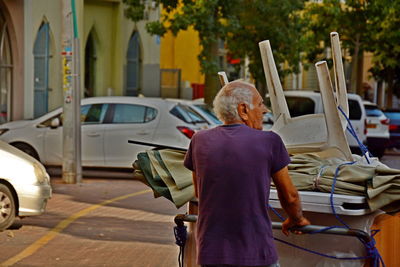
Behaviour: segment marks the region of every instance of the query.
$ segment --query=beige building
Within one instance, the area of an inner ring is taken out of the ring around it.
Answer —
[[[0,90],[0,123],[11,120],[36,117],[62,105],[63,101],[61,53],[62,23],[62,0],[0,0]],[[121,0],[76,0],[78,32],[80,41],[82,97],[112,95],[136,95],[141,93],[147,96],[160,96],[160,39],[156,36],[149,36],[144,27],[144,22],[135,23],[124,17],[124,6]],[[148,8],[146,12],[149,19],[157,19],[159,15],[159,10],[155,8]]]

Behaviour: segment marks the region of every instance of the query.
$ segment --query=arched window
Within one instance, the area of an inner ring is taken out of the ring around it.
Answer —
[[[130,96],[134,96],[138,95],[138,93],[140,86],[140,43],[139,32],[134,32],[131,37],[129,41],[127,55],[126,81],[126,95]]]
[[[11,111],[11,105],[12,79],[12,74],[13,66],[11,48],[9,36],[7,29],[7,25],[6,21],[4,17],[0,11],[0,124],[5,122],[10,121]]]
[[[44,114],[48,112],[48,98],[49,80],[48,82],[50,52],[49,51],[50,38],[49,29],[49,23],[43,23],[40,27],[35,40],[33,53],[34,55],[34,116],[35,118]]]
[[[97,57],[96,52],[96,47],[95,40],[93,34],[93,29],[89,34],[87,40],[85,48],[85,66],[84,87],[85,85],[84,97],[90,97],[95,96],[95,83],[96,65],[96,61]]]

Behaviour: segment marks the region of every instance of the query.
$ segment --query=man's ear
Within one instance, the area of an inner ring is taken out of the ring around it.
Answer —
[[[246,104],[242,103],[240,103],[237,108],[239,117],[244,121],[247,121],[248,119],[248,108]]]

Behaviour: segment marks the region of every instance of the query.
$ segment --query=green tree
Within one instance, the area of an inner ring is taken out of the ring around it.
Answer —
[[[231,25],[226,22],[236,15],[233,10],[237,7],[240,0],[199,0],[195,1],[189,0],[157,0],[156,4],[162,4],[166,11],[159,21],[151,21],[146,24],[147,31],[151,34],[156,34],[162,36],[169,30],[175,35],[181,30],[185,30],[191,25],[198,33],[202,50],[198,57],[202,71],[205,75],[205,100],[209,105],[220,87],[217,75],[219,70],[218,59],[218,43],[220,39],[224,39]],[[145,7],[145,1],[137,0],[123,0],[128,6],[126,10],[126,15],[134,21],[142,20]]]
[[[219,40],[226,41],[228,48],[233,55],[243,58],[248,55],[250,62],[250,71],[259,84],[265,84],[258,42],[267,39],[271,41],[277,66],[280,67],[285,62],[289,63],[286,68],[278,68],[283,75],[292,71],[298,71],[300,34],[299,17],[295,12],[302,9],[304,0],[283,0],[279,1],[267,0],[171,0],[158,0],[157,3],[163,5],[167,12],[157,21],[149,22],[146,26],[149,33],[163,36],[168,30],[175,34],[182,30],[186,30],[190,25],[198,32],[202,51],[198,57],[202,71],[205,75],[205,100],[209,105],[220,87],[216,74],[220,67],[218,63],[218,44]],[[145,8],[143,0],[123,0],[127,4],[126,15],[134,21],[142,20]],[[264,95],[265,86],[261,93]]]
[[[308,3],[302,15],[302,20],[305,25],[304,41],[305,43],[305,59],[309,62],[315,62],[321,60],[326,60],[326,56],[330,57],[330,55],[326,55],[326,48],[330,46],[330,32],[338,32],[342,43],[342,47],[349,51],[351,55],[352,72],[351,77],[350,90],[361,93],[363,54],[368,44],[369,34],[367,31],[367,23],[369,16],[369,2],[361,0],[347,0],[344,5],[341,0],[324,0],[323,3]],[[329,59],[327,63],[331,63]]]
[[[370,34],[369,43],[367,50],[373,53],[373,68],[370,70],[375,79],[379,81],[384,81],[387,83],[388,95],[387,104],[390,108],[392,105],[392,99],[393,93],[400,95],[399,89],[400,71],[400,1],[382,0],[371,1],[370,11],[371,9],[371,15],[367,25],[367,30]]]
[[[227,36],[227,44],[229,51],[236,56],[242,58],[248,57],[250,62],[249,69],[262,95],[265,95],[265,79],[258,42],[269,39],[273,52],[275,61],[281,78],[290,73],[299,73],[300,54],[303,48],[302,43],[302,24],[300,20],[300,12],[304,7],[304,0],[287,0],[283,1],[267,0],[244,0],[237,11],[237,15],[233,20],[229,21],[232,31]]]

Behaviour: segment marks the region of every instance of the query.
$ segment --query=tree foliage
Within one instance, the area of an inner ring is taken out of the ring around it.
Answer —
[[[218,40],[227,42],[227,47],[234,56],[244,57],[248,56],[250,60],[250,73],[258,80],[265,83],[262,73],[262,67],[258,44],[261,40],[270,39],[274,50],[275,59],[278,66],[285,61],[290,63],[286,73],[290,70],[297,71],[299,59],[298,42],[300,38],[299,34],[298,15],[294,15],[293,12],[302,8],[304,0],[283,0],[279,1],[267,0],[173,0],[157,0],[156,4],[162,4],[166,11],[159,21],[153,21],[146,24],[147,32],[163,36],[168,30],[175,34],[191,26],[198,32],[202,51],[198,57],[201,66],[202,72],[206,74],[206,100],[209,104],[219,87],[216,74],[219,70],[218,57]],[[126,15],[135,21],[142,20],[146,2],[139,0],[123,0],[127,4]]]
[[[357,75],[362,75],[357,67],[358,60],[362,56],[364,51],[373,53],[373,67],[370,71],[376,80],[385,81],[389,84],[389,96],[390,100],[394,81],[400,70],[400,1],[396,0],[349,0],[345,1],[335,0],[324,0],[322,4],[312,3],[306,6],[303,15],[303,20],[305,24],[305,35],[306,59],[311,62],[323,59],[325,56],[324,50],[330,46],[329,36],[329,32],[336,31],[339,33],[343,48],[347,49],[350,53],[352,57],[352,81],[351,85],[354,89]],[[357,84],[359,89],[361,84]]]
[[[225,22],[231,20],[234,15],[232,9],[236,7],[240,0],[199,0],[195,1],[189,0],[159,0],[155,3],[160,4],[165,8],[166,12],[162,13],[160,21],[151,21],[146,24],[146,28],[149,33],[163,36],[166,32],[170,31],[175,35],[182,30],[186,30],[190,25],[199,33],[200,44],[202,48],[201,52],[198,56],[202,71],[205,75],[205,94],[206,102],[209,104],[219,88],[217,74],[218,70],[218,40],[223,38],[229,30],[230,25]],[[123,0],[128,6],[125,14],[136,22],[144,18],[138,15],[145,10],[145,2],[138,0]]]
[[[371,15],[367,25],[367,29],[370,34],[370,40],[368,48],[368,51],[373,52],[373,66],[371,72],[375,78],[380,81],[385,81],[388,83],[389,91],[389,102],[391,102],[391,93],[393,92],[400,96],[399,84],[400,82],[400,1],[382,0],[371,2]]]
[[[369,17],[368,1],[352,0],[348,0],[344,3],[340,0],[324,0],[323,3],[309,3],[306,7],[302,15],[302,20],[305,25],[304,41],[305,43],[305,59],[309,62],[315,62],[321,60],[327,60],[331,66],[330,54],[326,54],[326,48],[330,46],[330,32],[338,32],[342,44],[342,48],[346,49],[350,54],[352,59],[352,79],[351,84],[352,90],[356,90],[357,86],[360,88],[360,84],[357,85],[358,76],[363,74],[359,72],[358,64],[362,56],[362,52],[366,50],[368,43],[367,21]]]
[[[303,48],[302,43],[302,25],[299,15],[304,6],[304,1],[298,0],[287,0],[283,1],[265,0],[244,0],[236,16],[234,21],[230,21],[233,29],[227,36],[227,45],[229,50],[235,55],[241,58],[246,56],[250,59],[249,70],[258,83],[265,84],[261,57],[259,49],[258,43],[264,40],[269,40],[272,48],[276,64],[282,78],[289,73],[299,73],[300,54]]]

